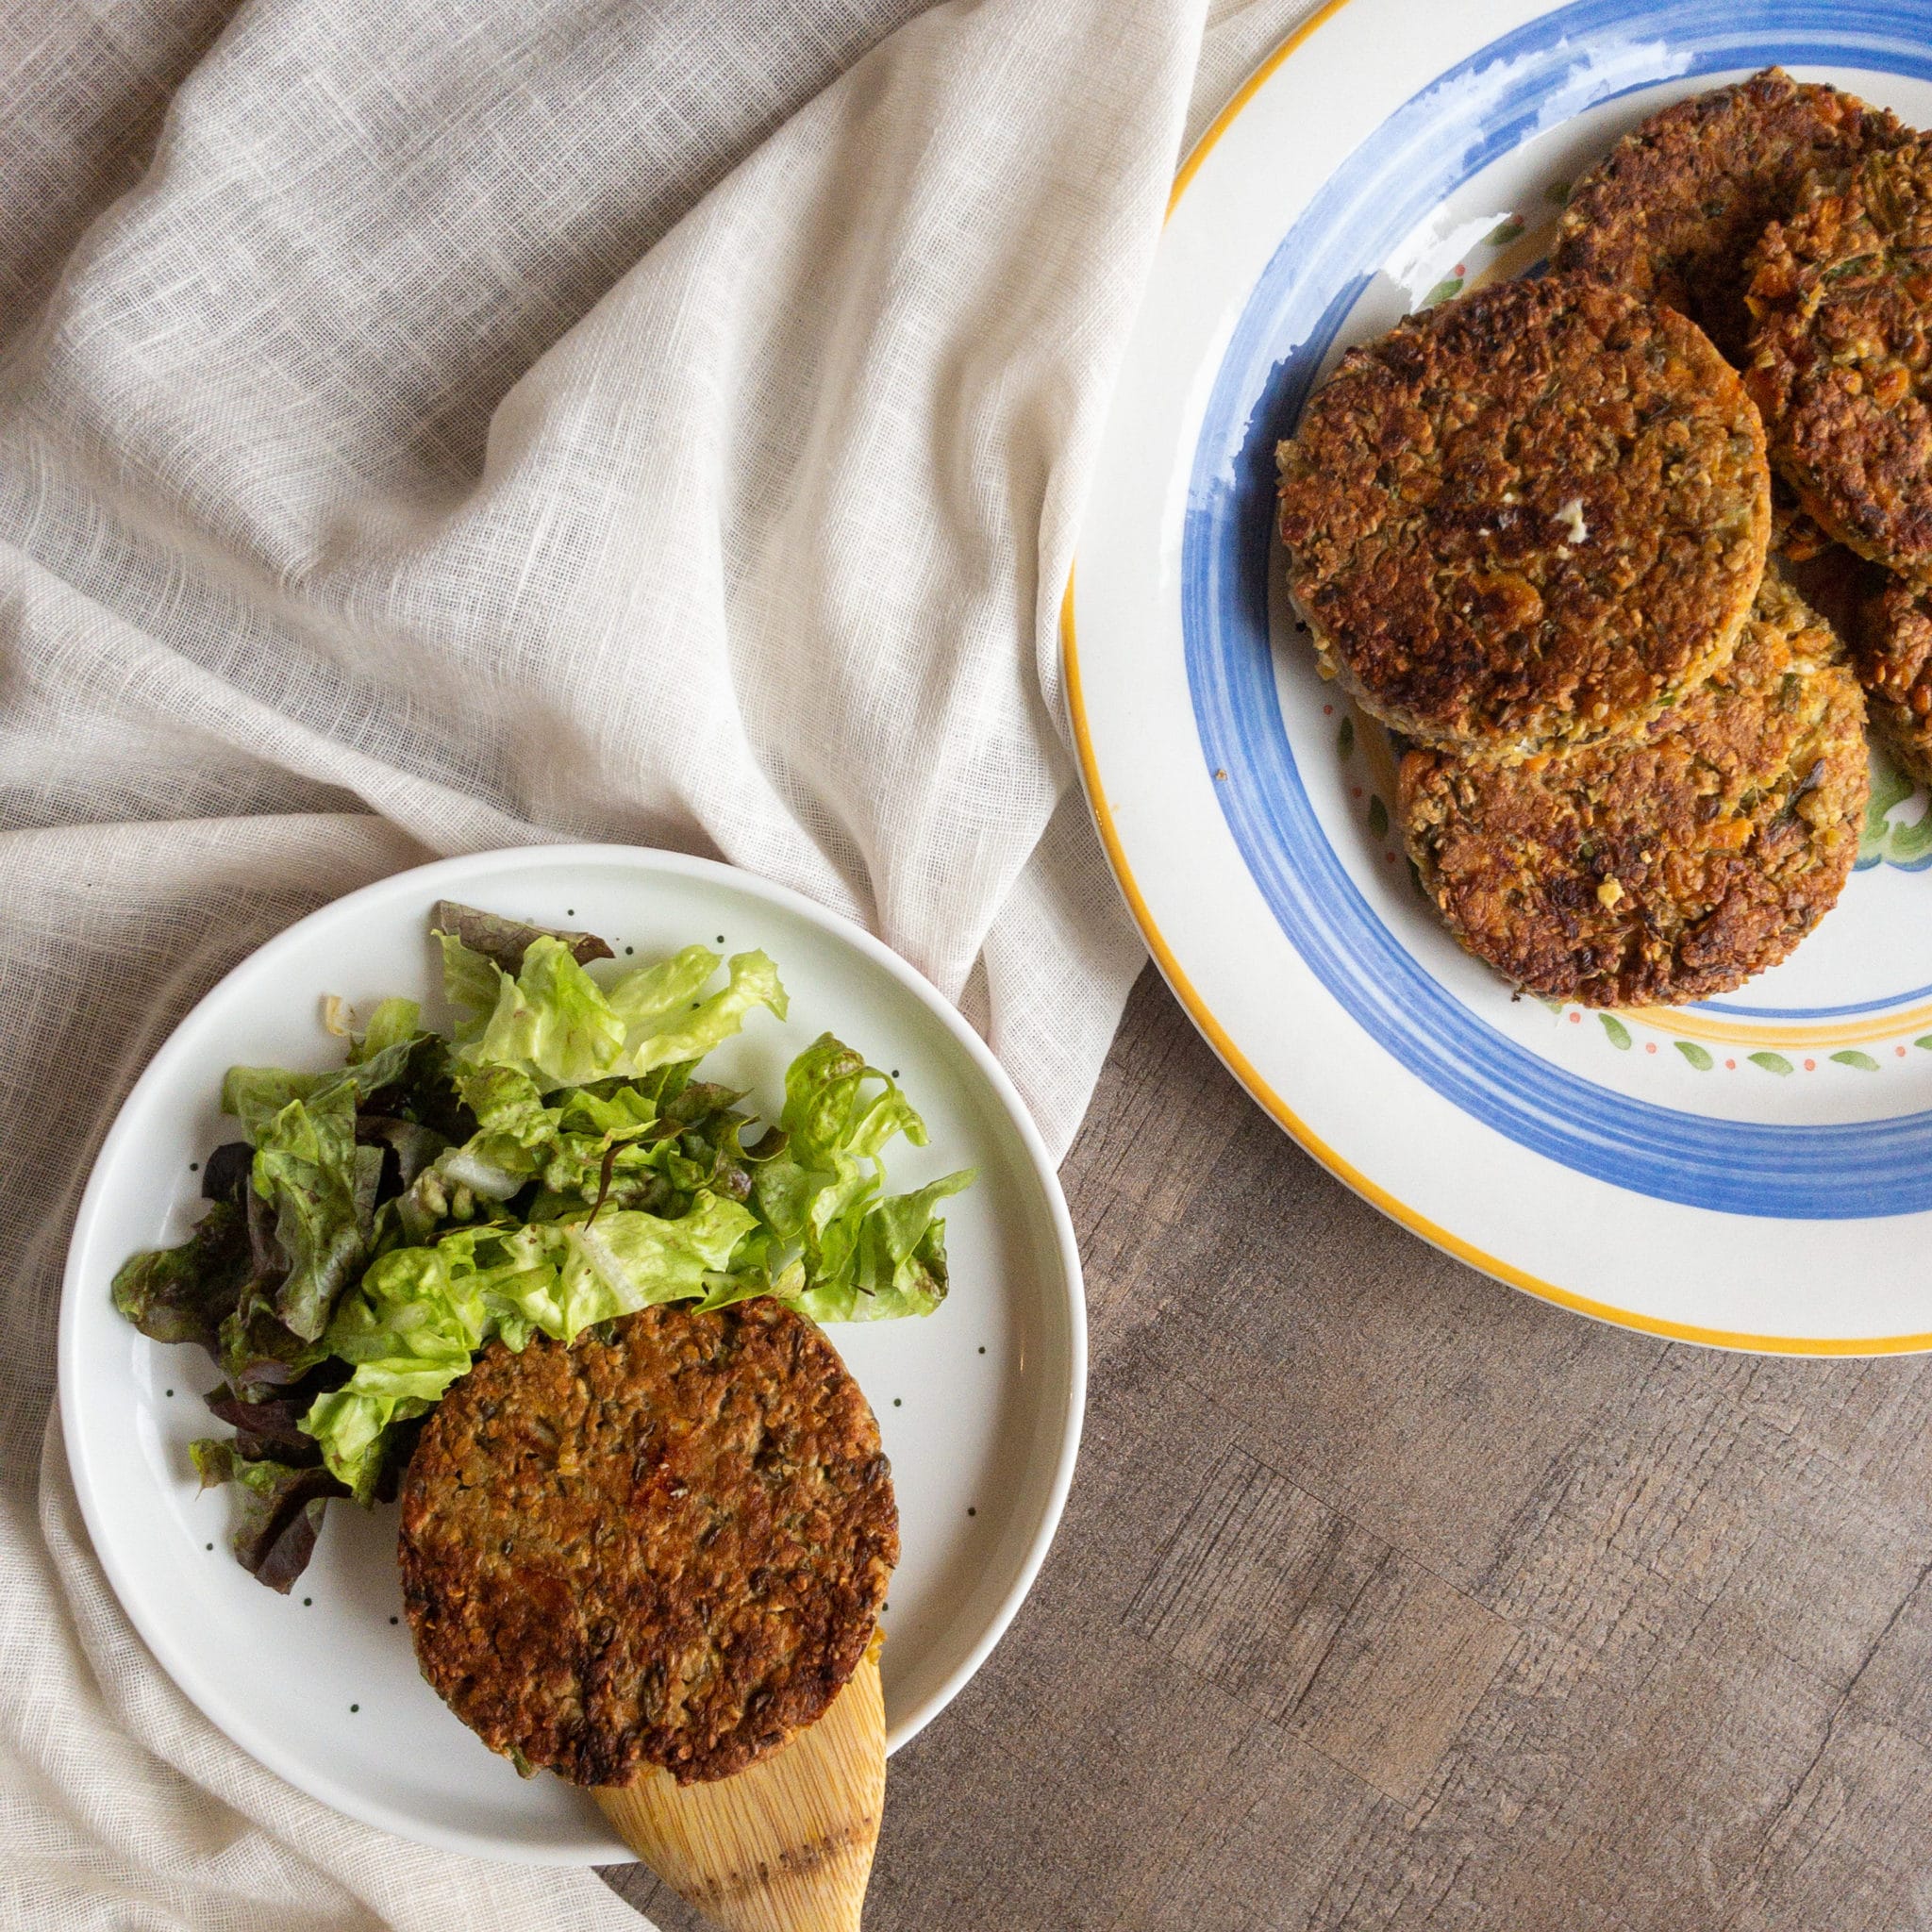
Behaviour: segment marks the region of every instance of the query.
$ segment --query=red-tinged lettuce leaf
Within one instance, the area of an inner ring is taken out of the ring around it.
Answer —
[[[388,1505],[396,1501],[414,1449],[428,1418],[427,1414],[392,1423],[385,1433],[382,1465],[375,1486],[374,1502]]]
[[[359,1105],[386,1098],[391,1090],[408,1086],[419,1074],[419,1063],[435,1060],[442,1043],[435,1035],[412,1033],[391,1039],[378,1049],[330,1072],[308,1073],[270,1066],[233,1065],[225,1074],[221,1096],[222,1110],[241,1120],[251,1142],[259,1152],[266,1133],[291,1104],[300,1103],[316,1114],[345,1109],[352,1115]],[[385,1002],[384,1007],[414,1008],[411,1002]],[[351,1051],[361,1053],[370,1036]],[[399,1110],[380,1106],[377,1110]]]
[[[223,1323],[232,1318],[251,1278],[253,1264],[246,1213],[229,1201],[215,1201],[188,1241],[176,1247],[135,1255],[117,1272],[110,1290],[115,1309],[152,1340],[167,1342],[197,1342],[218,1355]]]
[[[417,1032],[379,1049],[366,1059],[352,1060],[349,1071],[356,1079],[358,1117],[364,1121],[380,1118],[417,1124],[437,1133],[444,1141],[463,1141],[475,1128],[453,1080],[448,1041],[436,1033]],[[379,1039],[377,1027],[385,1008],[405,1006],[413,1015],[413,1002],[391,1001],[380,1007],[362,1045],[366,1047]]]
[[[225,1201],[239,1208],[245,1208],[248,1184],[251,1176],[254,1149],[246,1141],[234,1141],[217,1147],[203,1163],[202,1191],[204,1197],[211,1201]]]
[[[278,1461],[292,1467],[312,1467],[322,1462],[319,1445],[300,1426],[300,1419],[317,1396],[341,1384],[349,1374],[346,1365],[328,1360],[297,1382],[257,1401],[245,1400],[224,1383],[204,1397],[209,1412],[237,1429],[234,1447],[244,1458]]]
[[[518,974],[528,947],[539,938],[554,939],[565,947],[578,965],[614,957],[612,948],[599,936],[587,932],[542,927],[443,899],[434,908],[431,922],[433,931],[450,935],[473,952],[484,956],[512,974]]]
[[[204,1489],[230,1484],[237,1488],[238,1518],[229,1541],[239,1562],[265,1585],[286,1595],[310,1559],[328,1499],[349,1493],[325,1468],[296,1468],[272,1459],[246,1457],[234,1443],[205,1438],[191,1444],[191,1455]]]
[[[325,1344],[295,1336],[277,1319],[273,1301],[251,1291],[221,1326],[217,1359],[238,1396],[244,1401],[259,1401],[291,1385],[297,1383],[328,1356]]]
[[[232,1142],[210,1158],[204,1188],[211,1194],[243,1204],[250,1265],[214,1316],[212,1347],[241,1399],[256,1400],[300,1378],[325,1355],[318,1341],[342,1291],[358,1277],[372,1249],[375,1210],[384,1177],[414,1170],[444,1145],[441,1134],[410,1115],[420,1103],[448,1111],[451,1098],[443,1043],[417,1030],[414,1002],[382,1002],[350,1065],[331,1074],[311,1074],[273,1068],[233,1067],[224,1080],[224,1108],[244,1121],[253,1147]],[[179,1270],[160,1270],[164,1286]],[[375,1111],[376,1100],[398,1112]]]

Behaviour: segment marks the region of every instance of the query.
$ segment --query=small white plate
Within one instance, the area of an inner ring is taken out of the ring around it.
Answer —
[[[340,1063],[341,1044],[322,1028],[321,1002],[333,992],[364,1011],[384,994],[409,993],[440,1011],[426,922],[435,900],[447,896],[536,923],[591,929],[641,961],[693,941],[771,953],[791,998],[787,1024],[759,1013],[705,1066],[775,1108],[790,1057],[826,1029],[898,1073],[930,1128],[930,1146],[887,1155],[894,1189],[975,1165],[978,1184],[945,1205],[952,1292],[931,1318],[827,1329],[875,1408],[894,1472],[904,1552],[891,1589],[883,1665],[890,1750],[903,1744],[942,1708],[984,1660],[1031,1586],[1060,1514],[1076,1454],[1085,1380],[1084,1310],[1075,1241],[1053,1168],[1015,1090],[979,1039],[923,978],[866,933],[797,895],[708,860],[615,845],[489,853],[438,863],[376,883],[310,915],[241,964],[183,1021],[136,1085],[108,1138],[83,1200],[65,1274],[58,1378],[67,1448],[87,1524],[116,1592],[158,1661],[210,1719],[262,1763],[310,1795],[367,1823],[453,1851],[543,1863],[608,1863],[630,1858],[587,1795],[546,1774],[526,1782],[467,1730],[419,1675],[401,1607],[391,1509],[331,1505],[314,1560],[286,1599],[245,1574],[227,1549],[228,1497],[197,1492],[186,1447],[196,1435],[224,1433],[198,1398],[220,1378],[199,1348],[152,1344],[114,1313],[108,1285],[129,1254],[183,1238],[198,1204],[197,1163],[235,1130],[217,1109],[222,1072],[233,1061],[319,1068]]]
[[[1238,94],[1184,167],[1114,400],[1068,600],[1064,653],[1073,722],[1101,835],[1157,960],[1203,1031],[1253,1095],[1332,1171],[1424,1238],[1528,1291],[1657,1334],[1756,1349],[1855,1355],[1932,1348],[1932,821],[1926,797],[1881,769],[1857,867],[1840,905],[1790,960],[1734,993],[1692,1008],[1607,1015],[1523,998],[1457,949],[1412,884],[1394,827],[1388,745],[1316,672],[1280,596],[1273,452],[1312,385],[1345,347],[1482,278],[1528,270],[1545,251],[1565,185],[1662,104],[1778,62],[1802,79],[1828,79],[1932,127],[1932,4],[1920,0],[1332,0]]]

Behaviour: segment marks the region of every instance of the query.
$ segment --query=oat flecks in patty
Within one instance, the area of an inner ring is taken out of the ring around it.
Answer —
[[[706,1314],[680,1305],[649,1309],[567,1346],[537,1337],[520,1356],[493,1342],[429,1418],[402,1492],[400,1554],[407,1610],[425,1676],[486,1742],[584,1786],[625,1784],[656,1765],[685,1782],[720,1778],[744,1767],[821,1715],[864,1655],[899,1550],[891,1477],[871,1407],[828,1341],[808,1322],[766,1297]]]
[[[1582,748],[1510,768],[1412,751],[1401,765],[1399,808],[1409,849],[1424,886],[1460,943],[1527,991],[1595,1006],[1677,1004],[1722,992],[1786,957],[1836,900],[1854,860],[1869,785],[1860,691],[1833,635],[1781,580],[1769,575],[1729,667],[1632,743]]]
[[[1867,695],[1868,709],[1874,727],[1902,771],[1916,781],[1932,785],[1932,588],[1894,579],[1866,604],[1855,635],[1853,660]]]
[[[1867,154],[1855,169],[1813,175],[1799,208],[1787,220],[1771,224],[1751,258],[1750,305],[1757,322],[1745,380],[1766,421],[1773,459],[1806,508],[1830,535],[1872,560],[1910,575],[1932,573],[1932,142],[1916,139],[1895,148]]]
[[[1324,664],[1374,716],[1421,742],[1505,759],[1634,727],[1726,660],[1761,576],[1770,525],[1769,479],[1759,418],[1734,373],[1687,318],[1582,276],[1497,283],[1406,321],[1387,337],[1350,351],[1307,405],[1294,439],[1279,446],[1280,525],[1293,589]]]
[[[1649,117],[1574,185],[1559,225],[1552,263],[1615,282],[1691,316],[1733,361],[1743,361],[1752,323],[1745,302],[1746,258],[1769,222],[1789,214],[1808,174],[1816,168],[1847,166],[1869,149],[1897,145],[1907,134],[1892,115],[1827,85],[1798,82],[1773,67],[1741,82],[1674,103]]]

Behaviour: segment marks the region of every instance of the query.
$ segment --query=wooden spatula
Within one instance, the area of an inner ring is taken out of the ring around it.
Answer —
[[[884,1715],[876,1635],[863,1660],[822,1717],[770,1757],[727,1778],[680,1787],[667,1772],[656,1771],[628,1787],[598,1789],[593,1795],[624,1840],[665,1881],[728,1932],[858,1932],[879,1828],[885,1784]]]

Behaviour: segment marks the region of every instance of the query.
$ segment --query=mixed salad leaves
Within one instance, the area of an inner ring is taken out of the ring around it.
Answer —
[[[698,1062],[762,1007],[783,1019],[788,1000],[770,958],[754,950],[725,960],[699,944],[599,984],[585,968],[612,952],[596,935],[538,928],[442,901],[432,917],[454,1031],[426,1029],[415,1001],[390,998],[352,1032],[344,1066],[321,1074],[238,1065],[225,1078],[222,1104],[244,1130],[205,1163],[206,1214],[185,1244],[134,1256],[114,1277],[115,1307],[155,1341],[203,1344],[226,1377],[207,1403],[235,1436],[192,1445],[203,1485],[235,1484],[242,1505],[233,1547],[243,1567],[285,1593],[308,1563],[329,1498],[391,1499],[422,1420],[491,1338],[518,1351],[538,1332],[567,1341],[590,1325],[675,1299],[711,1308],[767,1293],[821,1322],[930,1314],[947,1292],[942,1201],[974,1180],[962,1170],[908,1193],[886,1194],[881,1153],[895,1135],[924,1146],[926,1129],[893,1080],[828,1033],[791,1062],[777,1120],[760,1127],[742,1093],[696,1077]]]

